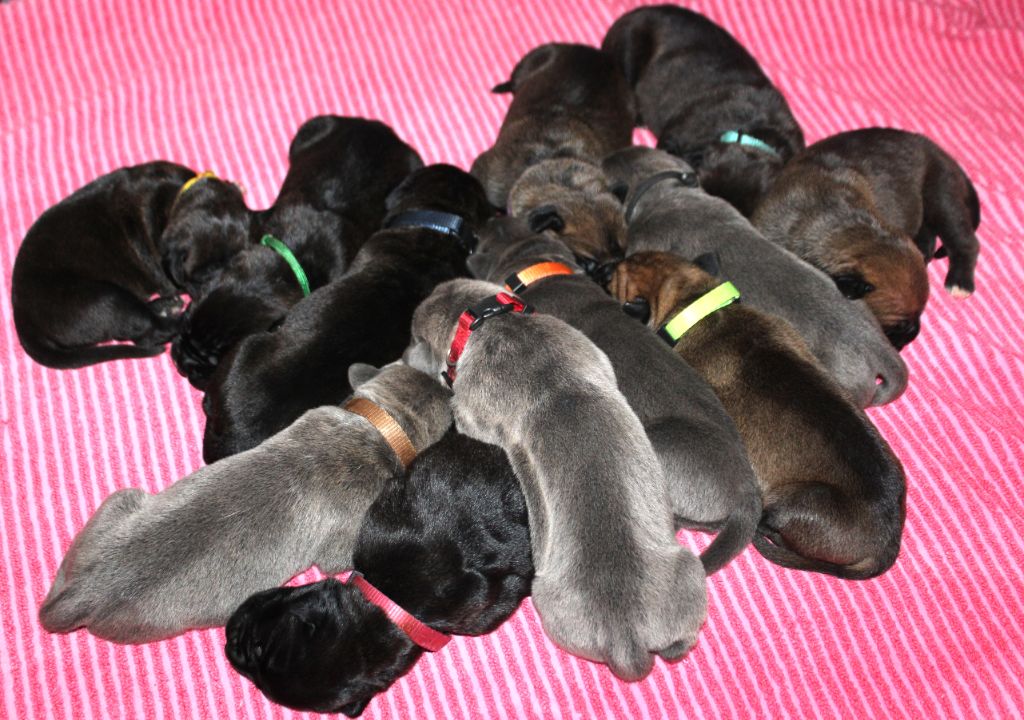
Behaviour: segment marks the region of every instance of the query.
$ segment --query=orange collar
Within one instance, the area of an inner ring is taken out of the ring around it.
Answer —
[[[505,281],[505,288],[514,293],[518,293],[534,283],[544,278],[556,275],[570,275],[574,274],[572,269],[563,263],[557,262],[542,262],[530,266],[510,276]]]
[[[344,404],[343,409],[363,417],[373,424],[396,454],[403,467],[407,469],[416,456],[417,452],[409,437],[394,418],[385,410],[374,402],[364,398],[353,398]]]

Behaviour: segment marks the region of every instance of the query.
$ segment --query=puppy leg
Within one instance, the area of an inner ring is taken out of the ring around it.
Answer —
[[[955,298],[965,298],[975,290],[974,275],[979,249],[979,243],[974,232],[980,221],[980,209],[977,196],[973,186],[959,168],[954,163],[952,167],[944,167],[929,178],[925,188],[924,207],[925,225],[933,229],[943,242],[940,253],[944,251],[949,257],[949,266],[944,285]]]

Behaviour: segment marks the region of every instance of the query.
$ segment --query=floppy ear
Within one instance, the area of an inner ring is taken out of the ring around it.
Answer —
[[[535,233],[539,233],[548,230],[552,230],[557,233],[562,231],[565,227],[564,220],[555,206],[551,205],[545,205],[536,208],[530,211],[527,217],[528,225],[531,231]]]
[[[361,363],[355,363],[350,366],[348,370],[348,377],[349,383],[353,390],[357,388],[378,375],[381,370],[369,364]]]
[[[334,130],[338,120],[331,116],[317,116],[308,120],[301,126],[292,140],[289,149],[289,158],[293,160],[295,156],[321,140]]]
[[[466,262],[467,267],[473,277],[481,279],[486,279],[486,275],[490,269],[490,263],[486,254],[477,253],[467,257]]]
[[[691,262],[709,274],[716,277],[721,274],[720,258],[717,252],[708,252],[697,257]]]
[[[832,276],[837,287],[846,298],[853,300],[862,298],[866,295],[875,290],[874,286],[866,281],[861,275],[854,273]]]
[[[512,80],[509,80],[494,86],[491,90],[492,93],[497,94],[509,93],[514,91],[514,84]]]
[[[402,360],[410,367],[425,373],[431,375],[435,372],[433,354],[427,342],[423,340],[414,338],[403,354]]]

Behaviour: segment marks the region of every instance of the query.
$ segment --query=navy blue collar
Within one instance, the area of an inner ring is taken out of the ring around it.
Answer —
[[[432,210],[412,210],[400,213],[389,219],[384,225],[384,229],[403,228],[423,228],[444,234],[456,239],[460,245],[469,255],[475,251],[477,244],[477,238],[463,218],[456,214]]]

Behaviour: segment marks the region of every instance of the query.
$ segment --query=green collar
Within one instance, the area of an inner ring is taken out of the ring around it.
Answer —
[[[674,346],[685,333],[703,319],[713,313],[731,304],[740,298],[740,293],[732,283],[727,281],[706,293],[674,315],[658,329],[657,334]]]
[[[267,234],[262,237],[260,243],[270,248],[279,254],[289,266],[294,274],[301,288],[304,298],[310,294],[310,289],[307,277],[301,265],[292,252],[284,243],[271,235]]]
[[[719,141],[725,143],[736,143],[755,148],[768,153],[779,158],[779,152],[771,146],[758,138],[751,135],[732,130],[724,132],[719,138]]]

